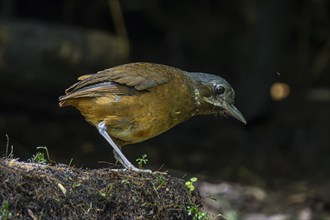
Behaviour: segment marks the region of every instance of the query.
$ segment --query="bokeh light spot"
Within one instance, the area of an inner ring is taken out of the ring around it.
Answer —
[[[288,84],[280,82],[277,82],[273,84],[270,89],[270,94],[273,100],[280,101],[286,98],[290,93],[290,88]]]

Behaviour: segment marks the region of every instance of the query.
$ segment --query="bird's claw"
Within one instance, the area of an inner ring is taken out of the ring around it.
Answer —
[[[116,169],[112,169],[110,170],[118,172],[122,171],[124,172],[131,171],[145,173],[154,173],[150,170],[146,169],[139,169],[135,167],[128,167],[130,168]]]

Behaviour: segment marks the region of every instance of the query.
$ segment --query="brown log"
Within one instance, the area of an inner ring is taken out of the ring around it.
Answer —
[[[128,61],[128,52],[129,46],[127,40],[124,39],[107,32],[53,24],[49,23],[33,21],[17,21],[1,21],[0,26],[0,64],[1,76],[0,85],[5,85],[9,83],[12,86],[29,86],[38,86],[39,90],[44,89],[49,90],[52,86],[55,88],[64,87],[77,76],[83,73],[93,72]]]

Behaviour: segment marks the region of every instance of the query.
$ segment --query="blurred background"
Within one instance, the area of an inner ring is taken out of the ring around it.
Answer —
[[[15,156],[25,161],[38,151],[36,147],[47,146],[52,160],[68,164],[72,157],[74,166],[92,168],[108,166],[98,161],[115,162],[111,148],[103,139],[95,128],[87,123],[76,109],[68,107],[59,109],[58,97],[64,94],[64,90],[75,82],[78,76],[126,63],[139,61],[160,63],[191,71],[217,74],[228,80],[236,91],[236,105],[249,122],[246,126],[231,118],[217,118],[213,116],[197,117],[179,125],[164,134],[142,143],[124,147],[123,152],[133,162],[143,154],[147,154],[149,159],[147,168],[169,170],[181,176],[186,173],[214,184],[225,181],[274,190],[282,195],[280,201],[288,201],[306,211],[304,217],[309,217],[315,212],[330,213],[330,136],[330,4],[328,0],[239,0],[235,1],[223,0],[121,0],[79,0],[0,0],[0,155],[6,156],[6,146],[13,146]],[[298,194],[292,201],[288,198],[296,189]]]

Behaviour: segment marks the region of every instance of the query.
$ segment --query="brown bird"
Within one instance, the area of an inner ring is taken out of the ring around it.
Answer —
[[[71,86],[65,91],[66,95],[59,97],[59,106],[73,106],[78,109],[88,122],[97,127],[98,131],[109,143],[113,148],[116,159],[120,161],[125,168],[137,171],[141,171],[131,164],[128,159],[124,156],[120,149],[121,146],[140,142],[158,135],[195,115],[211,114],[230,115],[242,122],[246,124],[246,121],[241,113],[234,105],[235,92],[228,82],[221,77],[205,73],[189,72],[165,65],[148,63],[131,63],[100,71],[95,74],[85,75],[78,78],[79,82]]]

